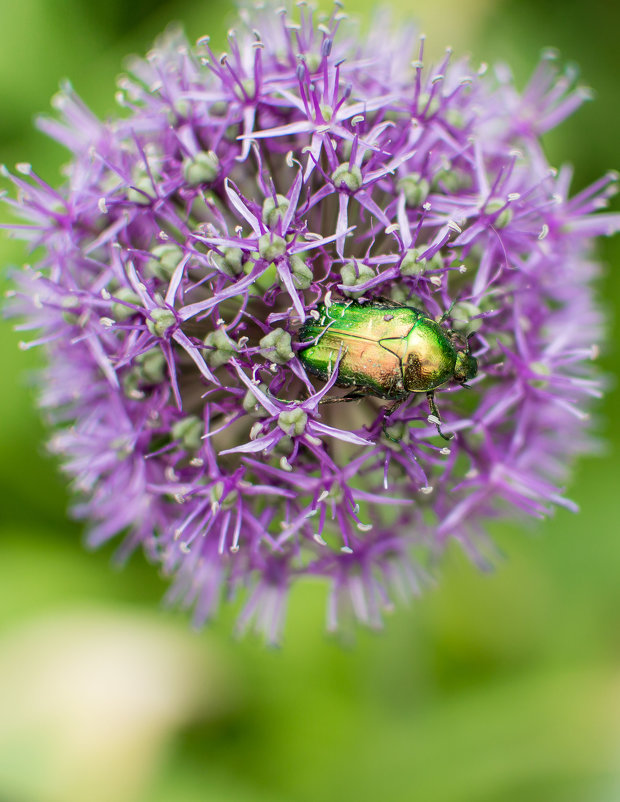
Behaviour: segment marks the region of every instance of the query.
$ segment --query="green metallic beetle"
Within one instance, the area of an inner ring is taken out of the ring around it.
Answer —
[[[389,439],[395,440],[386,432],[386,423],[392,413],[414,392],[426,392],[431,414],[430,420],[436,424],[439,434],[445,439],[452,439],[441,431],[441,421],[434,399],[434,390],[451,380],[462,385],[477,374],[477,361],[470,353],[468,343],[465,350],[457,350],[455,343],[459,335],[444,329],[434,320],[418,309],[382,300],[361,304],[355,301],[320,303],[314,316],[305,321],[299,333],[300,345],[309,344],[299,351],[299,357],[308,372],[327,381],[338,363],[337,386],[354,388],[352,392],[342,398],[324,399],[328,402],[348,401],[370,395],[395,402],[386,411],[382,426]]]

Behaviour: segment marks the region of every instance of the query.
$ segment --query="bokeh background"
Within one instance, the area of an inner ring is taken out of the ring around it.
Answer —
[[[81,527],[67,518],[68,492],[44,446],[44,430],[35,411],[31,373],[38,354],[17,351],[17,337],[3,321],[0,337],[0,802],[286,802],[406,800],[441,802],[616,802],[620,799],[620,402],[613,380],[598,410],[605,452],[579,462],[569,492],[582,508],[577,516],[564,511],[526,532],[506,525],[493,532],[505,556],[493,574],[481,575],[454,548],[446,555],[438,585],[410,608],[391,615],[382,633],[361,632],[346,646],[323,635],[324,585],[308,583],[293,591],[283,649],[271,650],[251,638],[239,642],[230,637],[236,611],[225,609],[217,623],[201,633],[192,633],[185,616],[160,608],[164,584],[138,554],[121,572],[112,566],[112,546],[91,554],[83,548]],[[33,115],[46,110],[60,80],[68,76],[87,103],[102,115],[114,114],[114,81],[128,53],[143,53],[170,20],[182,21],[191,39],[208,32],[220,47],[235,13],[230,5],[212,0],[105,0],[0,0],[0,161],[31,161],[45,178],[56,183],[66,154],[32,128]],[[620,4],[602,0],[393,0],[395,19],[417,15],[436,54],[447,44],[479,61],[508,60],[522,86],[544,46],[556,46],[565,60],[578,62],[584,82],[596,88],[596,98],[545,140],[551,162],[575,164],[575,192],[620,162],[619,49]],[[611,376],[618,375],[620,330],[612,308],[620,296],[620,240],[600,244],[600,257],[608,266],[598,288],[610,315],[610,332],[600,363]],[[0,236],[0,282],[5,283],[4,266],[26,260],[21,244]],[[369,20],[374,4],[360,0],[347,10]]]

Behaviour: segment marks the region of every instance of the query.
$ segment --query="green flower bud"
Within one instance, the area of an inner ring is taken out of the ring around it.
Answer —
[[[360,189],[363,183],[363,179],[361,171],[359,167],[355,165],[350,167],[348,163],[343,163],[338,166],[331,176],[334,183],[337,188],[344,184],[350,191],[356,191]]]
[[[302,408],[298,407],[293,409],[283,411],[279,414],[278,421],[279,426],[287,435],[294,436],[299,436],[303,434],[306,426],[308,417],[306,412]]]
[[[137,356],[135,361],[136,365],[135,370],[140,381],[147,384],[158,384],[162,382],[166,375],[166,361],[164,355],[159,347],[155,347]]]
[[[209,116],[220,117],[224,117],[228,110],[228,104],[223,101],[216,101],[209,106],[208,111]]]
[[[140,380],[138,372],[134,370],[129,370],[123,377],[121,381],[124,393],[129,398],[136,399],[144,397],[144,393],[140,389]]]
[[[343,159],[349,162],[352,151],[352,146],[353,144],[351,140],[343,140],[341,143],[341,151]],[[373,152],[371,149],[363,149],[362,160],[362,164],[368,161],[371,156]],[[358,144],[358,155],[360,150],[361,145]]]
[[[445,118],[448,123],[454,127],[458,129],[463,129],[465,126],[465,118],[463,114],[459,109],[453,108],[448,108],[445,113]]]
[[[405,276],[410,276],[421,275],[427,270],[427,263],[425,258],[419,258],[420,249],[416,249],[414,248],[407,251],[400,265],[400,273]]]
[[[152,275],[162,280],[169,280],[184,255],[183,250],[177,245],[173,243],[165,243],[153,247],[151,251],[152,257],[147,262],[145,266],[146,271]]]
[[[177,321],[173,311],[167,308],[153,308],[149,314],[150,316],[147,320],[147,328],[154,336],[163,337],[167,336],[173,328],[177,326]]]
[[[231,277],[240,274],[243,270],[243,252],[240,248],[234,247],[229,247],[224,249],[223,256],[213,253],[213,261],[221,272]]]
[[[260,257],[270,262],[283,255],[286,251],[286,241],[281,237],[268,232],[260,237],[258,244],[259,253]]]
[[[183,174],[185,179],[190,186],[213,183],[216,179],[220,171],[220,162],[216,154],[212,151],[200,151],[193,158],[184,160],[183,165]]]
[[[274,453],[280,455],[289,456],[292,452],[294,448],[294,442],[290,436],[286,435],[277,442],[274,448]]]
[[[234,87],[234,93],[238,99],[244,101],[248,98],[251,99],[255,97],[256,93],[256,85],[254,79],[250,78],[246,78],[241,81],[241,87],[237,83]]]
[[[127,191],[127,198],[130,202],[142,205],[149,205],[154,199],[156,194],[153,186],[153,182],[151,178],[143,167],[133,172],[132,180],[132,184]]]
[[[265,417],[269,415],[267,411],[257,399],[252,390],[248,390],[245,395],[242,402],[243,409],[250,415],[254,417]],[[268,390],[267,385],[262,382],[259,386],[263,393],[267,394]]]
[[[452,328],[456,331],[465,334],[470,334],[477,331],[481,328],[483,320],[479,318],[472,320],[472,317],[479,315],[481,311],[479,307],[472,303],[467,301],[463,301],[455,303],[450,312],[450,316]]]
[[[294,286],[298,289],[304,290],[309,288],[313,280],[313,272],[298,254],[294,254],[290,257],[289,266]],[[278,276],[279,283],[282,284],[280,277]]]
[[[502,209],[493,222],[493,226],[500,229],[506,227],[512,221],[512,210],[505,202],[500,199],[491,199],[485,206],[483,210],[485,214],[490,215],[496,214],[501,209]]]
[[[357,286],[365,283],[375,276],[375,273],[371,267],[362,263],[348,262],[340,269],[342,279],[342,283],[348,286]],[[348,297],[357,298],[364,294],[362,293],[344,289],[343,291]]]
[[[306,53],[304,58],[307,68],[310,73],[314,73],[318,70],[320,65],[322,61],[321,55],[314,53]]]
[[[191,104],[189,100],[184,99],[180,98],[175,101],[173,107],[177,117],[180,118],[187,118],[191,111]]]
[[[406,205],[411,208],[415,208],[421,206],[426,200],[430,190],[429,182],[416,172],[401,178],[397,183],[397,190],[403,193],[405,197]]]
[[[237,490],[232,490],[224,496],[225,490],[224,482],[218,481],[213,484],[209,490],[210,499],[212,504],[216,504],[223,509],[228,509],[234,506],[237,500],[238,495]]]
[[[237,143],[237,138],[242,132],[241,127],[237,124],[232,124],[226,127],[224,134],[224,138],[229,142],[233,143]]]
[[[532,361],[529,366],[530,370],[540,377],[535,379],[531,378],[529,380],[529,384],[533,387],[539,389],[547,389],[549,382],[545,377],[550,375],[551,371],[548,365],[539,361]]]
[[[122,461],[131,455],[133,448],[132,444],[126,436],[121,436],[111,442],[110,446],[116,453],[117,458]]]
[[[295,357],[291,345],[291,335],[286,331],[280,328],[276,328],[263,337],[260,341],[261,350],[260,354],[272,363],[283,365]]]
[[[468,189],[471,185],[471,176],[458,168],[447,167],[438,171],[433,177],[432,182],[432,187],[436,190],[441,189],[445,192],[451,193],[455,193],[463,189]]]
[[[113,302],[111,310],[111,314],[114,319],[119,322],[127,320],[136,314],[136,309],[118,302]],[[115,293],[115,297],[120,301],[124,301],[139,306],[143,305],[140,298],[130,287],[120,287]]]
[[[215,369],[229,362],[232,357],[238,350],[238,346],[229,336],[223,327],[211,332],[205,337],[204,344],[210,348],[205,353],[205,359],[209,366]]]
[[[420,114],[424,113],[426,118],[430,117],[438,111],[440,107],[440,102],[437,96],[434,96],[432,100],[430,100],[430,94],[426,92],[422,92],[419,96],[418,101],[418,113]]]
[[[188,451],[197,451],[200,447],[202,443],[201,439],[204,432],[204,425],[202,420],[193,414],[177,421],[172,425],[171,432],[173,441],[180,440],[183,448]]]
[[[398,284],[392,286],[390,293],[390,299],[396,303],[400,304],[405,305],[409,302],[409,295],[408,291],[405,287]]]
[[[80,314],[80,299],[74,295],[67,295],[62,299],[61,304],[63,311],[62,316],[64,321],[70,325],[78,325]]]
[[[288,209],[290,204],[289,199],[282,195],[276,194],[277,204],[271,196],[265,198],[262,209],[262,219],[265,224],[271,228],[275,228],[278,222],[282,220]]]

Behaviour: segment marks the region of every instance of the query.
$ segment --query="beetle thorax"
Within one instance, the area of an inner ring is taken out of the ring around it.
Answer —
[[[412,329],[407,338],[406,351],[403,360],[404,383],[407,392],[423,392],[431,390],[447,382],[453,377],[456,354],[455,350],[442,330],[435,322],[428,319],[423,319]]]

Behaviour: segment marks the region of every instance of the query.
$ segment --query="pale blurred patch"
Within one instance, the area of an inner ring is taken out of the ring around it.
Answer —
[[[24,799],[40,802],[129,802],[139,799],[156,771],[172,735],[185,724],[222,715],[233,703],[233,680],[220,655],[205,634],[197,636],[150,616],[109,609],[61,612],[26,622],[0,637],[0,798],[18,801]]]
[[[375,13],[389,12],[394,27],[403,22],[414,22],[419,32],[426,35],[425,53],[434,60],[441,57],[446,47],[452,47],[457,56],[466,53],[492,12],[503,5],[502,0],[434,0],[430,2],[426,0],[383,0],[359,0],[354,4],[345,1],[343,11],[353,18],[372,20]],[[331,0],[322,0],[319,4],[322,9],[329,10],[332,6]],[[412,59],[418,57],[413,53],[416,43],[412,42]]]

